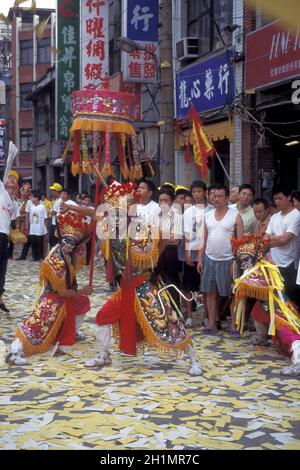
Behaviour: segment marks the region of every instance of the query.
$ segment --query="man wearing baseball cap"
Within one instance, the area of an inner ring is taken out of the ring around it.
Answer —
[[[60,205],[61,201],[60,194],[63,188],[62,187],[59,183],[54,183],[49,189],[51,190],[52,202],[52,210],[50,211],[51,221],[49,233],[49,241],[50,249],[54,247],[57,244],[58,240],[56,236],[55,237],[56,225],[56,211],[54,210],[54,206]]]
[[[61,192],[63,188],[62,187],[59,183],[55,183],[48,189],[52,190],[59,198],[60,192]]]

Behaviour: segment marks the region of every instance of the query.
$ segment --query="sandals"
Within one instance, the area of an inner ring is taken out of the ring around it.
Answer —
[[[238,337],[240,336],[240,332],[237,330],[233,330],[233,329],[229,331],[229,334],[232,336]]]
[[[202,329],[202,332],[208,334],[213,334],[218,333],[218,330],[212,330],[207,327],[206,327]]]

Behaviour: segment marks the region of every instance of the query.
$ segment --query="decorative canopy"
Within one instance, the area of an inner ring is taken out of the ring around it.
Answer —
[[[96,132],[94,131],[117,133],[123,133],[130,136],[135,136],[136,134],[131,122],[134,120],[135,98],[133,94],[121,92],[115,92],[105,89],[97,90],[83,90],[72,92],[72,109],[74,120],[70,132],[73,133],[77,130],[82,130],[88,132]]]

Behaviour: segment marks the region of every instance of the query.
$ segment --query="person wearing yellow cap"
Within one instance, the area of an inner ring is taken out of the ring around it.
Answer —
[[[8,180],[12,180],[13,181],[17,184],[18,184],[20,177],[19,173],[17,171],[13,170],[11,170],[8,175]]]
[[[171,183],[167,182],[166,182],[164,183],[163,183],[161,187],[158,188],[159,192],[160,191],[164,189],[168,189],[174,192],[175,194],[175,185]]]
[[[58,242],[58,240],[56,236],[55,237],[56,225],[56,215],[57,211],[54,209],[58,206],[59,206],[62,201],[60,197],[61,192],[63,188],[59,183],[54,183],[49,189],[51,190],[52,208],[51,212],[50,210],[51,222],[49,232],[49,241],[50,249],[54,247]]]
[[[175,189],[175,203],[180,205],[183,208],[185,200],[185,196],[189,194],[189,190],[185,186],[179,185],[177,185]]]

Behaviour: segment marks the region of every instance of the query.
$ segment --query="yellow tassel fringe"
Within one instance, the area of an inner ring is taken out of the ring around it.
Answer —
[[[75,118],[70,131],[73,135],[73,133],[78,130],[88,132],[102,132],[123,133],[130,136],[135,136],[136,133],[133,127],[130,123],[116,121],[110,120],[101,120],[85,118]]]

